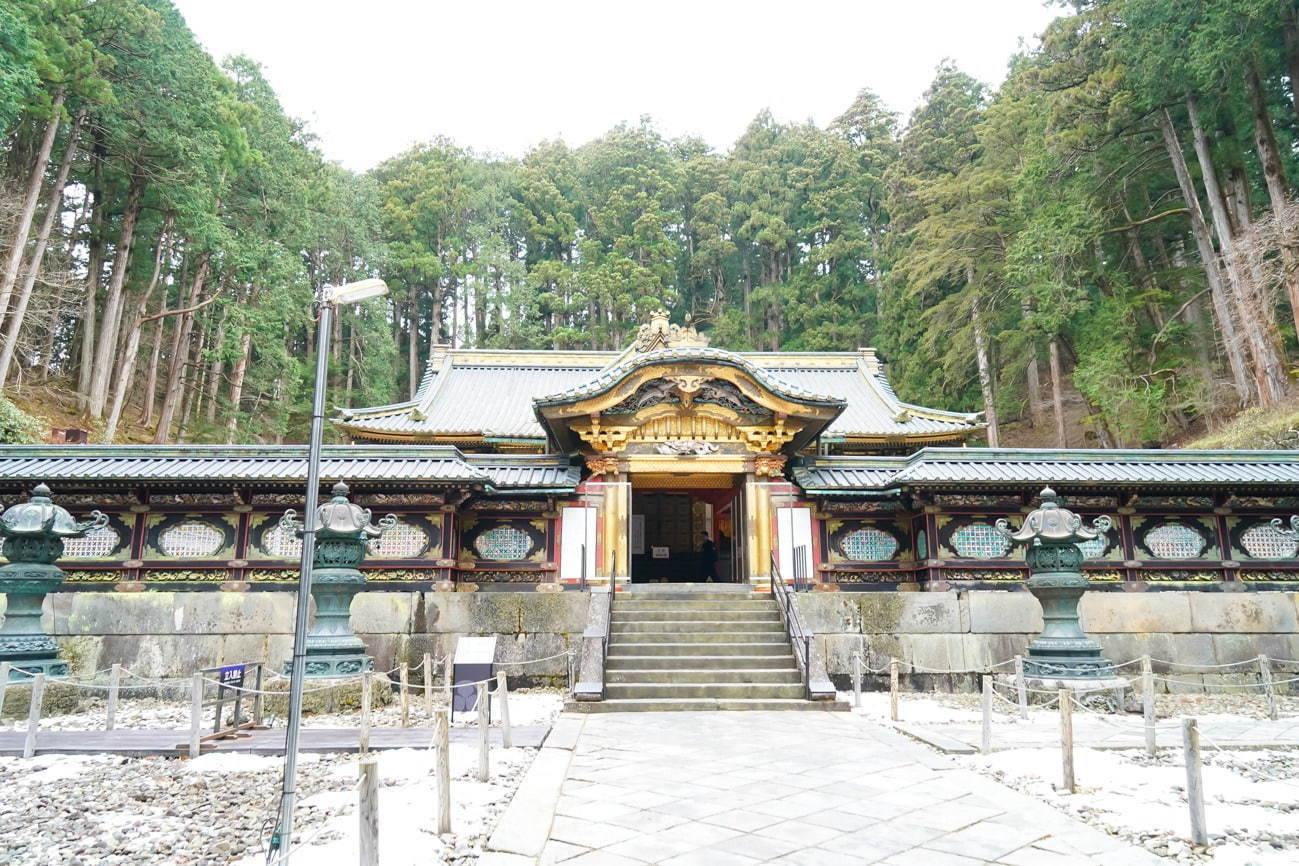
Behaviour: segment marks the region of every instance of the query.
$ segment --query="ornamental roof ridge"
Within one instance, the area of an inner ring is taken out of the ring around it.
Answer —
[[[843,404],[842,398],[812,392],[789,383],[770,371],[736,352],[704,346],[683,346],[681,347],[656,349],[633,356],[605,370],[588,382],[545,397],[538,397],[533,403],[540,405],[567,402],[600,393],[638,368],[664,362],[709,360],[729,363],[742,369],[772,391],[806,402]]]

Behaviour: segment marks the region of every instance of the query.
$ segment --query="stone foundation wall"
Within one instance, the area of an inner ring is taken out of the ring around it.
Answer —
[[[801,620],[816,635],[833,679],[841,687],[848,687],[852,654],[861,651],[868,667],[883,668],[891,657],[920,667],[957,673],[904,676],[908,688],[978,690],[978,675],[997,663],[1025,652],[1029,641],[1043,627],[1040,606],[1028,591],[952,591],[913,593],[804,593],[797,596]],[[1299,659],[1299,593],[1279,592],[1227,593],[1179,592],[1129,593],[1087,592],[1080,605],[1083,628],[1102,645],[1106,657],[1118,664],[1149,653],[1156,673],[1168,673],[1189,684],[1159,684],[1174,691],[1214,691],[1213,684],[1257,682],[1256,667],[1193,675],[1159,660],[1199,666],[1221,665],[1251,659],[1263,653],[1274,659]],[[1299,665],[1275,663],[1278,679],[1296,675]],[[887,687],[887,676],[866,677],[868,687]],[[1133,666],[1122,673],[1136,675],[1140,667]]]
[[[296,593],[154,592],[137,593],[54,593],[46,598],[42,623],[60,645],[75,674],[87,674],[120,663],[141,676],[182,676],[200,668],[241,662],[266,661],[277,671],[290,656]],[[497,661],[518,661],[552,656],[579,645],[587,614],[587,593],[571,592],[548,594],[529,592],[458,593],[370,591],[359,594],[352,605],[352,627],[365,642],[378,670],[394,669],[402,660],[417,666],[426,652],[440,658],[452,650],[459,635],[498,635]],[[562,657],[532,665],[505,668],[512,678],[559,684],[567,679],[566,660]]]

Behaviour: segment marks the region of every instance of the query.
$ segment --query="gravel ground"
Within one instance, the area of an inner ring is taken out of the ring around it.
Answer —
[[[164,700],[153,698],[132,699],[124,697],[119,701],[115,725],[119,729],[165,729],[190,730],[190,711],[188,701]],[[556,689],[522,689],[510,692],[509,701],[512,725],[548,724],[562,707],[563,693]],[[90,698],[83,702],[81,712],[42,718],[39,730],[102,730],[105,723],[105,704],[101,698]],[[332,728],[358,727],[360,723],[360,711],[338,713],[304,715],[303,727]],[[399,727],[401,720],[399,703],[395,702],[372,710],[371,723],[373,727]],[[410,726],[425,726],[430,724],[421,691],[410,699]],[[5,718],[0,724],[0,729],[26,731],[28,722],[24,718]],[[452,722],[453,728],[476,725],[476,713],[456,713]],[[445,693],[437,689],[433,701],[435,710],[446,706]],[[271,715],[266,720],[273,727],[283,726],[285,719]],[[204,724],[210,726],[215,710],[207,709],[204,715]],[[493,719],[500,719],[499,702],[493,700]]]
[[[53,755],[0,760],[0,863],[18,866],[114,866],[118,864],[188,864],[214,866],[245,860],[246,866],[259,866],[279,791],[283,759],[213,752],[194,760]],[[381,781],[381,850],[384,864],[471,864],[535,754],[535,749],[492,749],[492,779],[486,783],[476,781],[477,747],[453,744],[451,748],[453,833],[440,838],[427,829],[437,808],[431,780],[433,753],[427,749],[379,752]],[[355,863],[356,755],[302,755],[299,766],[299,805],[296,828],[304,864]],[[120,703],[118,727],[188,728],[188,708],[150,699]],[[560,691],[538,689],[510,693],[512,724],[549,724],[563,707]],[[99,728],[103,723],[102,702],[85,713],[43,719],[42,730]],[[359,713],[307,717],[307,726],[332,727],[357,725]],[[396,704],[374,711],[375,726],[398,726],[400,717]],[[412,725],[425,725],[422,697],[412,705]],[[457,714],[456,727],[475,724],[474,713]]]
[[[1137,844],[1173,862],[1209,866],[1289,866],[1299,861],[1299,749],[1235,750],[1218,748],[1204,737],[1202,761],[1210,845],[1206,850],[1189,842],[1189,814],[1185,796],[1185,769],[1180,745],[1164,746],[1153,760],[1140,750],[1104,751],[1078,747],[1074,753],[1079,792],[1071,795],[1058,790],[1060,763],[1059,747],[1014,749],[985,755],[960,756],[956,760],[1107,832]],[[1259,695],[1235,694],[1157,696],[1162,743],[1180,742],[1180,736],[1166,732],[1174,717],[1237,717],[1265,721],[1267,707]],[[982,717],[978,694],[902,694],[903,719],[942,731],[943,724],[968,724]],[[888,694],[868,693],[856,713],[875,720],[887,720]],[[1299,697],[1278,697],[1281,719],[1299,717]],[[1056,716],[1054,710],[1034,709],[1034,717]],[[1013,708],[998,702],[998,712],[1014,712]],[[851,693],[839,695],[851,702]],[[1141,716],[1126,714],[1128,721]]]

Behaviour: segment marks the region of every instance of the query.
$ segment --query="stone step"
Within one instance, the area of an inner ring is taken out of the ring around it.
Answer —
[[[620,606],[614,608],[611,617],[613,623],[630,622],[713,620],[730,620],[737,619],[761,621],[781,622],[779,611],[774,606],[768,607],[745,606],[698,610],[684,606],[678,607],[659,607],[639,609],[625,609]]]
[[[690,633],[750,633],[755,632],[784,634],[784,627],[780,620],[740,618],[731,619],[687,620],[658,620],[640,621],[612,620],[611,625],[611,635],[646,632],[683,634]]]
[[[770,629],[748,631],[727,629],[711,631],[645,631],[639,630],[627,631],[611,630],[610,645],[628,642],[643,643],[735,643],[752,642],[765,643],[783,640],[785,636],[783,631]]]
[[[642,671],[703,670],[726,670],[736,672],[747,669],[788,669],[797,671],[797,662],[787,646],[783,646],[783,654],[745,655],[625,655],[611,654],[606,660],[606,670],[610,675],[614,672],[637,670]]]
[[[687,684],[691,683],[704,684],[718,682],[760,684],[798,684],[802,682],[800,672],[791,660],[789,667],[746,668],[672,668],[607,670],[604,682],[625,684],[644,683]]]
[[[652,598],[624,598],[620,596],[614,600],[612,609],[615,613],[625,610],[648,610],[669,608],[679,610],[736,610],[777,609],[777,602],[766,594],[749,597],[738,597],[731,599],[698,600],[694,599],[680,600]]]
[[[793,654],[788,641],[774,642],[741,641],[737,642],[694,642],[642,641],[643,635],[638,635],[636,641],[612,642],[610,648],[610,658],[617,656],[676,656],[681,657],[704,656],[786,656]]]
[[[741,602],[746,599],[753,598],[771,599],[766,593],[757,594],[747,587],[733,591],[711,588],[700,590],[682,590],[678,588],[655,590],[631,590],[616,594],[615,605],[641,600],[660,601],[730,601]]]
[[[788,684],[764,684],[721,682],[703,683],[635,683],[605,684],[605,699],[690,698],[739,699],[801,699],[806,695],[802,683]]]
[[[564,706],[567,711],[584,712],[711,711],[719,710],[742,711],[787,711],[791,710],[812,711],[847,711],[851,708],[846,701],[816,701],[781,699],[699,699],[692,698],[662,699],[649,698],[645,699],[620,699],[597,701],[579,701],[569,702]]]

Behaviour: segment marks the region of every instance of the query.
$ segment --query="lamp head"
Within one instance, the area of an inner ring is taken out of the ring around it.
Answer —
[[[352,304],[383,295],[387,293],[388,287],[382,279],[373,278],[335,286],[326,286],[322,291],[322,301],[331,305]]]

